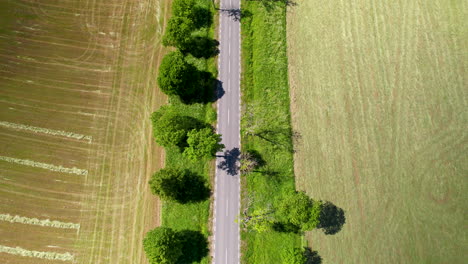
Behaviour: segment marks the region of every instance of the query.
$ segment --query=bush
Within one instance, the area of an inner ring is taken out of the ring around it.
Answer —
[[[321,210],[321,201],[314,201],[310,198],[303,192],[296,192],[289,195],[282,201],[278,211],[280,217],[287,222],[299,227],[303,231],[307,231],[316,228],[319,223],[320,212]]]
[[[162,227],[158,227],[148,232],[143,240],[143,244],[145,252],[150,264],[168,264],[177,263],[178,258],[183,255],[182,246],[182,241],[175,231],[169,228]]]
[[[303,250],[299,248],[288,248],[288,249],[284,251],[282,256],[283,262],[281,263],[286,264],[304,264],[307,260]]]
[[[205,124],[196,119],[192,117],[187,116],[183,116],[176,114],[164,108],[159,111],[154,112],[151,117],[152,122],[153,126],[153,132],[156,142],[162,146],[167,147],[171,147],[176,146],[183,150],[187,145],[187,135],[191,130],[196,129],[200,129],[207,126]]]
[[[217,134],[213,132],[212,128],[205,128],[198,130],[194,129],[187,133],[187,141],[188,147],[184,150],[184,154],[191,160],[197,160],[202,158],[211,157],[215,157],[216,153],[224,148],[224,145],[220,143],[221,141],[221,135]]]
[[[196,91],[198,79],[201,77],[196,67],[186,62],[183,54],[179,51],[175,51],[168,54],[164,57],[162,61],[159,69],[159,73],[157,81],[160,88],[165,94],[170,95],[175,95],[181,97],[189,97],[194,95]]]
[[[163,45],[168,46],[173,46],[178,48],[182,50],[186,48],[189,43],[191,39],[191,34],[195,27],[194,22],[190,19],[185,17],[181,17],[173,16],[168,22],[165,33],[162,40]]]

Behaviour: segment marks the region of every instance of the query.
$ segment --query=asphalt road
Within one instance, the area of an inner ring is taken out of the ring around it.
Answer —
[[[217,165],[215,180],[214,220],[213,264],[229,264],[240,263],[240,239],[239,224],[235,222],[240,210],[240,177],[237,166],[240,146],[240,24],[239,20],[240,14],[240,0],[221,0],[220,7],[219,55],[218,76],[220,83],[218,87],[218,120],[217,132],[222,135],[222,142],[226,147],[222,152],[218,153],[216,161]]]

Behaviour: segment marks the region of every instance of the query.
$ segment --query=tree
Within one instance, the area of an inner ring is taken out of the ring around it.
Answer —
[[[195,1],[193,0],[174,0],[172,3],[172,12],[173,16],[180,17],[184,17],[189,19],[193,21],[195,20],[195,12],[194,14],[195,6]]]
[[[198,130],[194,129],[187,133],[187,141],[188,147],[184,149],[184,153],[190,160],[197,160],[206,157],[214,157],[218,151],[222,150],[225,146],[221,142],[221,135],[214,133],[211,128],[205,128]]]
[[[211,25],[212,21],[212,14],[210,10],[201,6],[196,5],[196,1],[192,0],[174,0],[172,4],[172,10],[173,16],[186,18],[190,20],[194,23],[195,28],[205,27]]]
[[[210,190],[206,185],[206,181],[200,176],[188,170],[184,170],[169,168],[165,168],[153,174],[153,175],[149,183],[152,193],[159,196],[163,200],[173,201],[181,203],[196,202],[204,200],[208,198],[210,194]]]
[[[191,40],[191,34],[195,27],[194,22],[188,18],[182,17],[173,16],[168,22],[165,33],[162,40],[163,45],[168,46],[174,46],[182,50],[186,49]]]
[[[288,195],[281,203],[278,210],[279,216],[287,222],[297,226],[303,231],[307,231],[316,228],[319,223],[319,220],[321,208],[321,201],[314,201],[310,198],[303,192],[295,192],[295,193]]]
[[[150,264],[169,264],[176,263],[179,257],[183,255],[182,248],[182,242],[180,238],[176,232],[169,228],[162,227],[158,227],[148,232],[143,240],[143,244],[145,252]]]
[[[253,171],[259,166],[260,166],[261,161],[259,160],[258,153],[254,153],[256,154],[255,156],[253,152],[246,151],[248,152],[243,152],[240,156],[240,172],[243,174],[249,173]]]
[[[160,88],[165,94],[170,95],[175,95],[181,97],[187,97],[191,96],[195,93],[196,89],[196,85],[198,81],[199,77],[199,73],[196,67],[186,62],[183,54],[179,51],[175,51],[168,54],[164,57],[162,61],[159,69],[159,73],[157,81]]]
[[[249,214],[245,211],[244,212],[244,217],[240,218],[242,226],[248,230],[253,230],[260,233],[270,230],[271,230],[272,226],[273,226],[274,220],[273,215],[272,217],[273,212],[270,208],[267,208],[263,209],[257,209],[253,211],[253,212]]]
[[[153,132],[156,142],[162,146],[167,147],[178,146],[181,150],[187,146],[187,136],[188,132],[194,129],[199,129],[207,126],[195,118],[187,116],[182,116],[175,113],[171,111],[166,108],[162,108],[161,111],[157,111],[152,114],[151,118],[153,126]]]
[[[283,252],[282,256],[283,262],[281,263],[286,264],[304,264],[307,260],[306,255],[305,257],[304,252],[302,249],[298,248],[289,248],[284,251]]]

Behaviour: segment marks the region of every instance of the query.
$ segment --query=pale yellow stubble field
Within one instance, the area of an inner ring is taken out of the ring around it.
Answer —
[[[162,163],[161,151],[152,143],[149,114],[166,99],[156,91],[157,66],[163,52],[159,39],[168,13],[165,1],[52,1],[7,0],[0,3],[0,219],[0,259],[5,263],[146,263],[141,241],[146,231],[158,224],[158,203],[146,187],[150,174]]]

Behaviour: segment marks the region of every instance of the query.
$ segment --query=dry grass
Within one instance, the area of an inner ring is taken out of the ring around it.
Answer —
[[[0,4],[0,113],[1,155],[10,159],[0,161],[0,215],[18,215],[27,219],[52,219],[59,222],[80,224],[80,231],[75,230],[0,221],[0,246],[9,249],[9,253],[0,253],[1,263],[64,263],[60,261],[44,260],[10,252],[18,247],[29,252],[46,252],[72,255],[75,263],[146,263],[141,241],[145,233],[159,223],[157,200],[150,194],[147,182],[152,172],[161,165],[163,158],[153,142],[149,114],[167,99],[156,90],[157,66],[162,53],[159,41],[167,13],[166,1],[113,0],[109,1],[58,1],[6,0]],[[88,172],[79,176],[55,170],[60,166],[64,169],[79,168]],[[52,171],[24,164],[23,160],[41,165],[58,165]]]
[[[442,0],[384,1],[361,0],[349,1],[313,1],[300,1],[289,11],[288,36],[294,127],[303,134],[295,158],[297,187],[310,193],[313,197],[332,201],[346,211],[347,221],[342,231],[334,236],[326,236],[317,231],[307,235],[312,246],[324,259],[324,263],[466,263],[467,235],[466,228],[468,155],[466,77],[467,55],[467,2]]]

